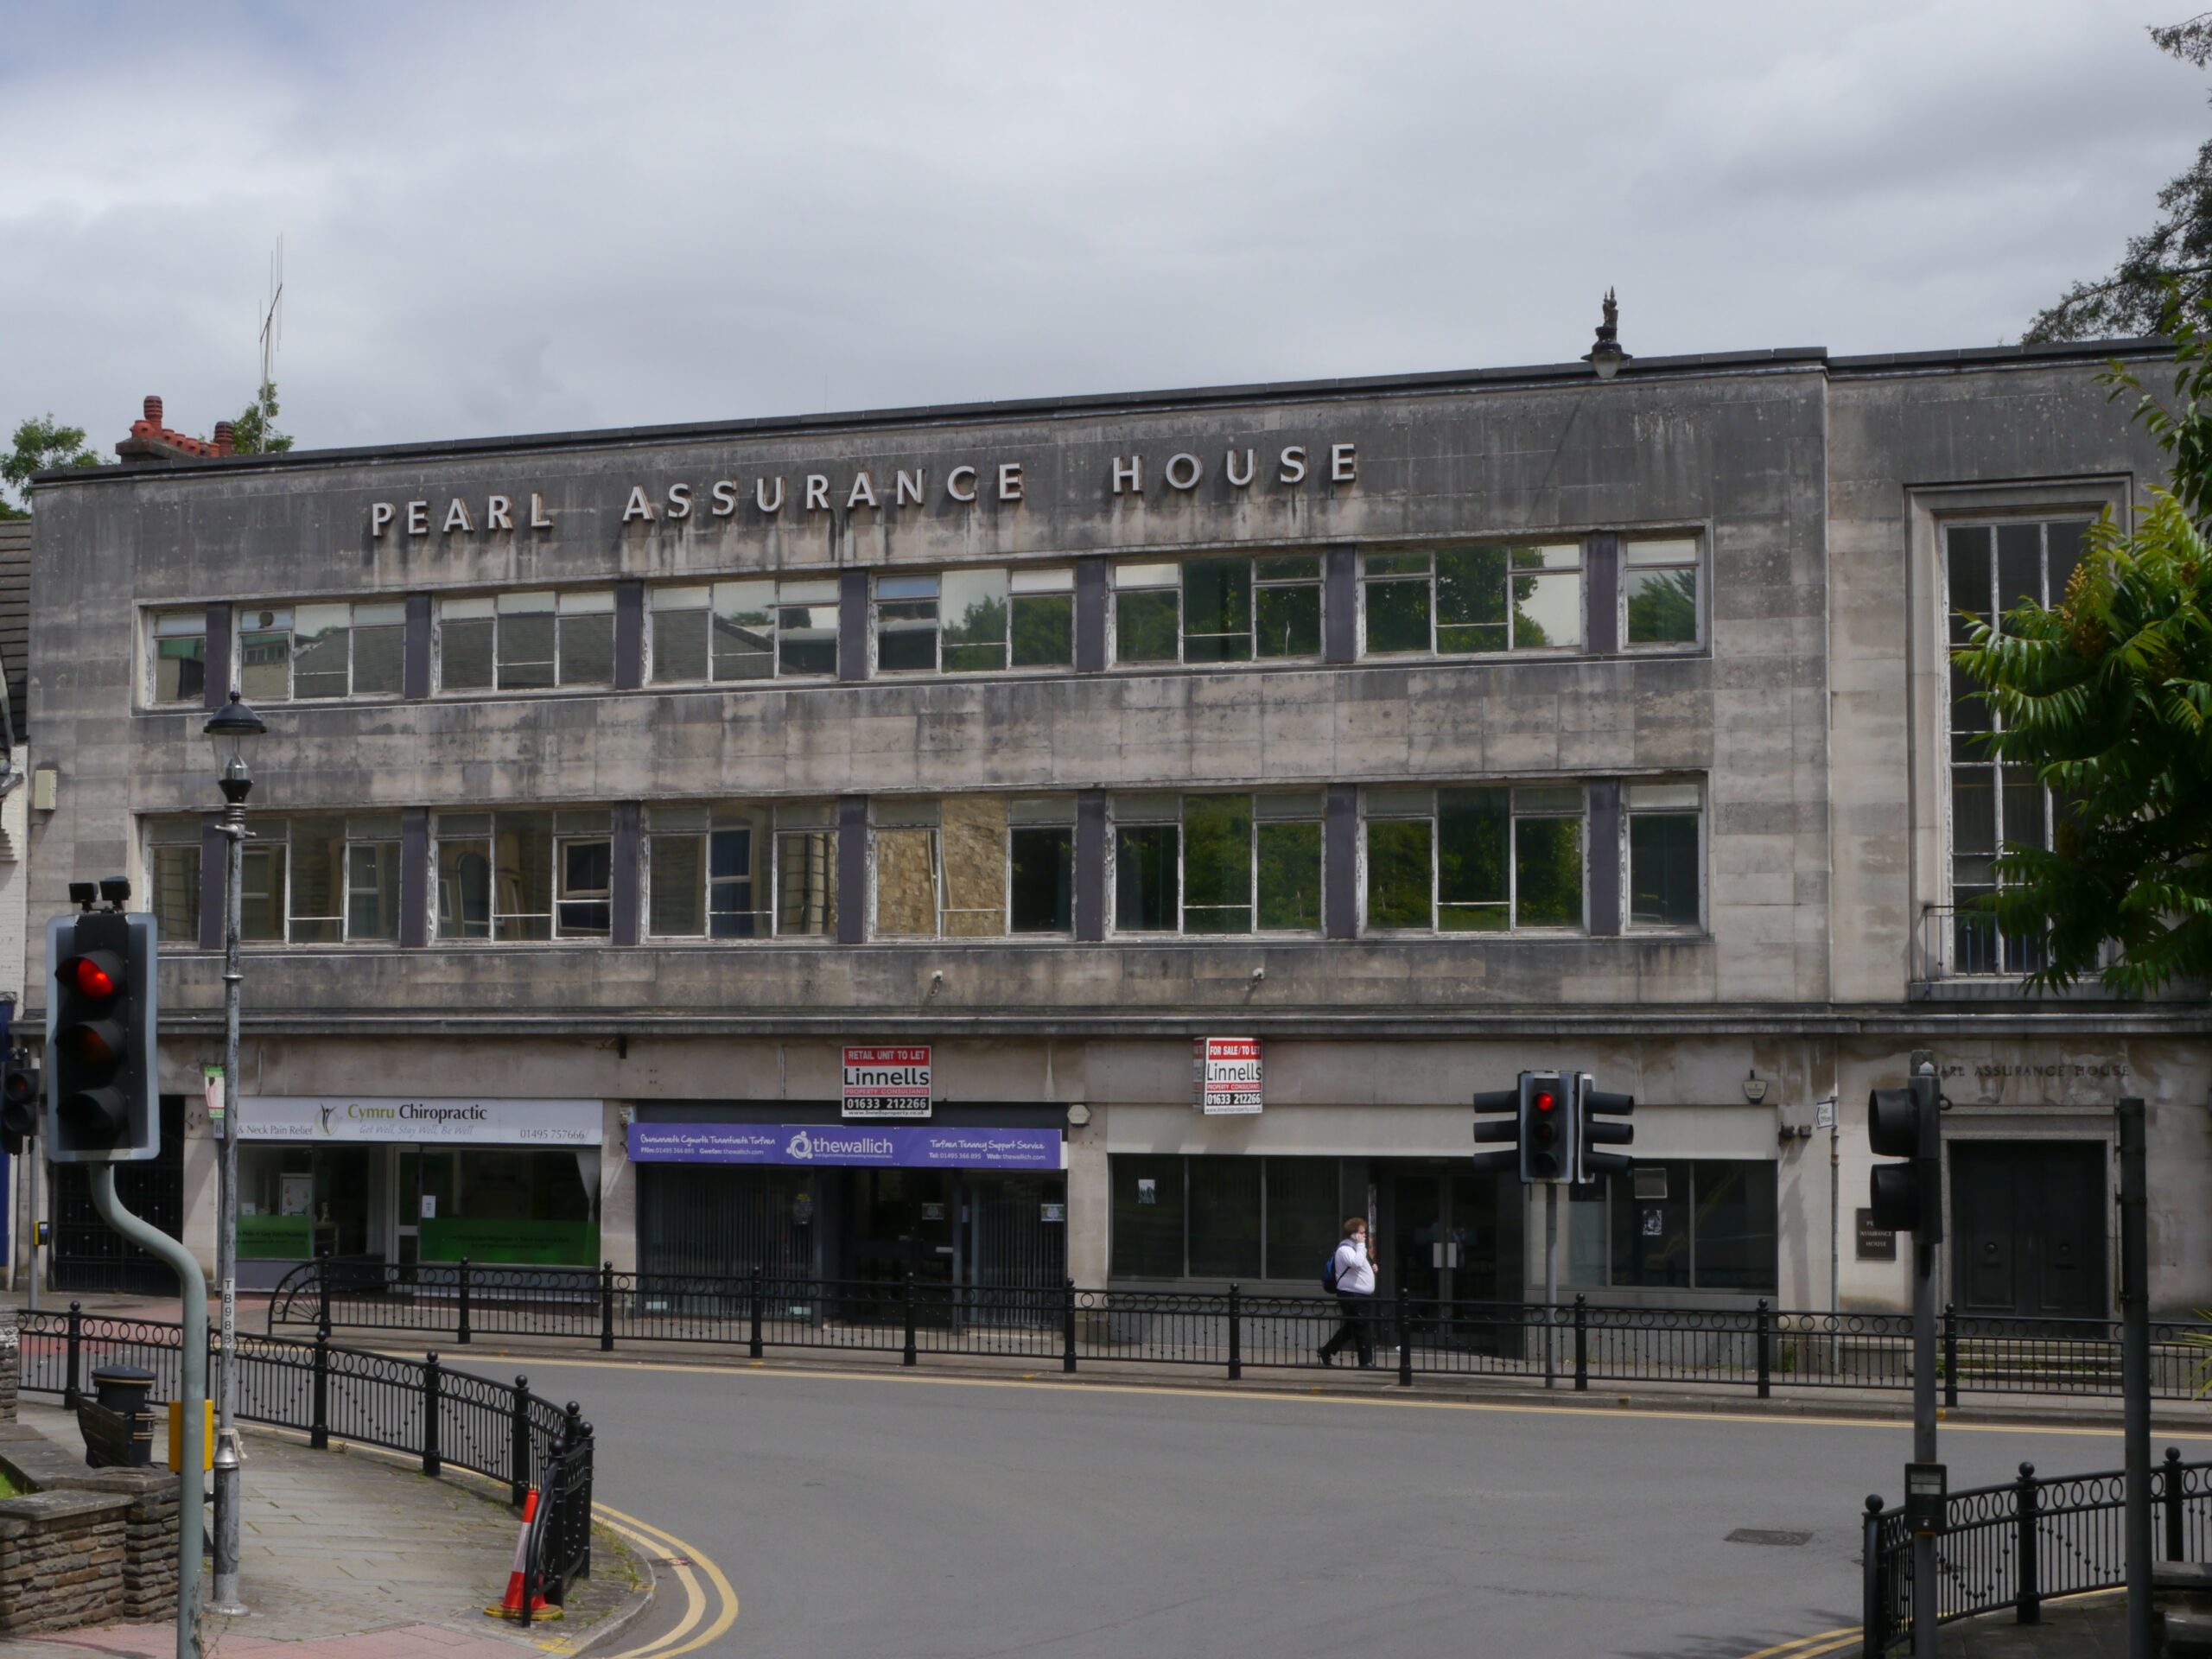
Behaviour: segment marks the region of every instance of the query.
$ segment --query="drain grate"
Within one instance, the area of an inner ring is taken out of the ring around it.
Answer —
[[[1736,1529],[1726,1535],[1726,1541],[1772,1547],[1799,1547],[1808,1543],[1813,1535],[1810,1532],[1781,1529]]]

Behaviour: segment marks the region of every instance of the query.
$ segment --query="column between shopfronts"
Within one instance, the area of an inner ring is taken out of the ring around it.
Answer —
[[[864,944],[867,931],[868,874],[868,803],[866,796],[844,796],[838,799],[836,872],[837,887],[837,941],[842,944]]]

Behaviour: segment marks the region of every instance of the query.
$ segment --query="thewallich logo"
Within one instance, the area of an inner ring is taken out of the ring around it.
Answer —
[[[804,1130],[801,1129],[792,1136],[785,1149],[786,1156],[800,1160],[811,1160],[814,1150],[812,1141]]]

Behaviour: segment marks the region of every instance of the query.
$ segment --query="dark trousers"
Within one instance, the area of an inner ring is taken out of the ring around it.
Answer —
[[[1376,1353],[1372,1332],[1370,1294],[1338,1292],[1337,1295],[1343,1319],[1338,1330],[1319,1350],[1323,1357],[1332,1357],[1348,1343],[1354,1344],[1360,1367],[1372,1367]]]

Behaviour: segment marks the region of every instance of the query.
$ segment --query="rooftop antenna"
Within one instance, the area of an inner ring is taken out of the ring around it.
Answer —
[[[281,340],[281,303],[283,293],[283,239],[280,232],[271,257],[268,297],[261,315],[259,330],[260,372],[255,398],[261,412],[261,442],[264,451],[271,431],[272,411],[270,408],[276,358]]]

